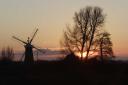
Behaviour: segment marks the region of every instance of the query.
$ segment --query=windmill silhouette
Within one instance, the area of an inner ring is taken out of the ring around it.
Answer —
[[[24,61],[27,62],[34,62],[33,49],[34,48],[39,51],[44,53],[44,52],[33,45],[32,46],[32,42],[37,33],[38,29],[37,28],[33,35],[31,39],[28,37],[28,40],[26,42],[14,36],[12,36],[13,38],[23,43],[24,44],[25,52],[22,57],[24,57],[25,54],[25,58]]]

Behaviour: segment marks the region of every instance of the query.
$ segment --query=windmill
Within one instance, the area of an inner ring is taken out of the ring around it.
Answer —
[[[22,57],[25,56],[25,57],[24,61],[27,62],[34,62],[33,49],[33,48],[41,52],[43,51],[39,49],[33,45],[32,46],[32,42],[37,33],[38,29],[37,28],[33,35],[31,39],[28,37],[28,40],[26,42],[18,38],[19,37],[12,36],[13,38],[23,43],[24,44],[25,52]]]

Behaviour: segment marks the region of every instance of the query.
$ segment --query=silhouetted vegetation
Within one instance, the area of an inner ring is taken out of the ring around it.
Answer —
[[[101,60],[107,60],[105,59],[109,60],[110,60],[110,59],[115,57],[113,51],[112,47],[113,45],[111,40],[110,35],[108,32],[104,31],[98,34],[97,35],[95,41],[93,43],[97,46],[96,51],[96,53],[97,51]]]
[[[81,62],[79,57],[74,54],[75,53],[71,53],[69,54],[64,58],[64,62],[67,63],[72,63]]]
[[[14,56],[14,52],[13,48],[12,48],[8,46],[9,47],[6,47],[2,48],[1,52],[1,56],[0,60],[3,61],[13,61],[15,54]]]
[[[65,32],[64,30],[64,35],[63,39],[61,43],[66,49],[67,50],[71,53],[80,52],[81,54],[81,58],[83,58],[83,52],[87,52],[87,54],[85,58],[86,58],[87,61],[89,54],[89,52],[94,49],[92,49],[93,44],[92,44],[95,37],[96,36],[94,36],[97,30],[103,26],[105,18],[105,14],[104,16],[102,9],[99,7],[85,7],[87,8],[80,9],[80,10],[77,14],[77,11],[74,16],[74,25],[72,30],[69,26],[67,26],[67,30]]]

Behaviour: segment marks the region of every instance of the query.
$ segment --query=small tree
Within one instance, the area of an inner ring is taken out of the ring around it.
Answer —
[[[9,47],[4,48],[6,47],[2,48],[1,53],[1,60],[4,61],[12,61],[14,57],[14,52],[13,48],[12,48],[8,46]]]
[[[99,55],[101,60],[108,59],[110,59],[114,57],[114,55],[112,47],[113,45],[111,40],[110,35],[108,32],[104,31],[105,32],[100,32],[102,33],[98,34],[96,41],[95,39],[95,45],[99,46],[98,47],[97,52],[98,50]]]

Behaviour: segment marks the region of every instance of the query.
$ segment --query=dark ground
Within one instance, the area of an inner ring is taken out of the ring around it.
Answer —
[[[55,62],[46,62],[41,61],[43,62],[35,62],[30,64],[19,62],[20,63],[8,62],[0,62],[0,85],[15,85],[13,84],[22,85],[28,84],[31,85],[70,85],[127,85],[128,83],[128,64],[117,62],[112,62],[100,63],[96,62],[90,63],[70,62],[61,61]]]

